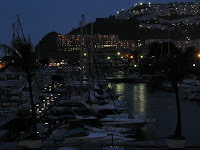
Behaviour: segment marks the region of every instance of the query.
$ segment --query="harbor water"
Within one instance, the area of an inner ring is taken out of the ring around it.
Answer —
[[[173,134],[176,126],[176,119],[177,115],[176,110],[176,102],[175,93],[171,92],[163,91],[152,91],[154,92],[148,90],[147,84],[143,83],[114,83],[112,85],[115,90],[117,94],[120,94],[119,99],[124,101],[128,113],[137,114],[143,115],[143,116],[156,118],[158,120],[157,123],[151,124],[146,125],[142,130],[142,135],[141,140],[146,140],[163,139]],[[185,136],[188,141],[200,141],[200,101],[190,101],[181,97],[181,91],[180,94],[181,111],[182,125],[182,135]]]

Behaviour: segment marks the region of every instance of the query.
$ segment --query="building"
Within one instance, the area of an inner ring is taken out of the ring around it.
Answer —
[[[191,47],[195,47],[196,50],[200,50],[200,40],[182,40],[178,41],[173,41],[173,43],[174,43],[176,47],[181,48],[184,50],[186,49],[184,48]]]
[[[127,49],[134,50],[135,42],[132,40],[119,40],[118,43],[117,48],[120,49]]]
[[[91,35],[84,35],[81,42],[81,35],[77,34],[78,35],[66,34],[59,34],[57,38],[58,49],[61,51],[69,51],[78,50],[81,48],[81,44],[83,48],[87,48],[86,47],[90,48],[91,44]],[[122,40],[118,39],[118,35],[106,35],[96,34],[94,35],[93,36],[93,42],[94,48],[104,48],[121,49],[129,49],[133,50],[134,48],[134,41],[130,40]]]
[[[188,47],[195,47],[195,49],[200,51],[200,39],[196,40],[178,40],[170,41],[178,48],[180,48],[184,50]],[[161,42],[159,43],[164,42],[169,42],[169,39],[147,39],[146,41],[145,39],[145,44],[150,44],[156,42]]]

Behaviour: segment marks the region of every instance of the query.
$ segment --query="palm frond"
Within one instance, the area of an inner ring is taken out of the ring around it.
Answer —
[[[14,56],[15,55],[19,55],[17,56],[22,57],[20,53],[15,49],[14,49],[7,45],[3,44],[1,44],[0,47],[4,48],[5,51],[9,54]]]

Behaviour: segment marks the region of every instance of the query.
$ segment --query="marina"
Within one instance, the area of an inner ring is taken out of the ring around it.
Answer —
[[[72,1],[59,3],[54,1],[42,2],[14,2],[7,4],[7,0],[0,6],[2,25],[2,31],[0,37],[0,150],[24,150],[29,149],[52,150],[145,150],[165,150],[176,149],[195,150],[200,149],[200,53],[200,34],[198,34],[200,27],[200,0],[184,2],[173,2],[139,3],[131,4],[125,0],[119,3],[104,0],[91,2],[77,0],[77,2]],[[7,31],[8,25],[12,19],[12,31]],[[129,9],[119,8],[128,4]],[[17,17],[8,16],[12,11]],[[21,20],[27,22],[24,29]],[[98,16],[103,12],[108,16]],[[27,29],[33,33],[26,35]],[[11,4],[15,7],[9,10]],[[57,33],[64,29],[63,33]],[[44,36],[45,31],[49,32]],[[41,30],[44,25],[45,29]],[[4,7],[5,3],[8,7]],[[76,21],[76,25],[72,22]],[[69,22],[73,27],[69,26]]]

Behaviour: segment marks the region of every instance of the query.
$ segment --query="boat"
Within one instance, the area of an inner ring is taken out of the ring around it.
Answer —
[[[103,150],[126,150],[122,147],[115,146],[112,146],[108,147],[104,147]]]

